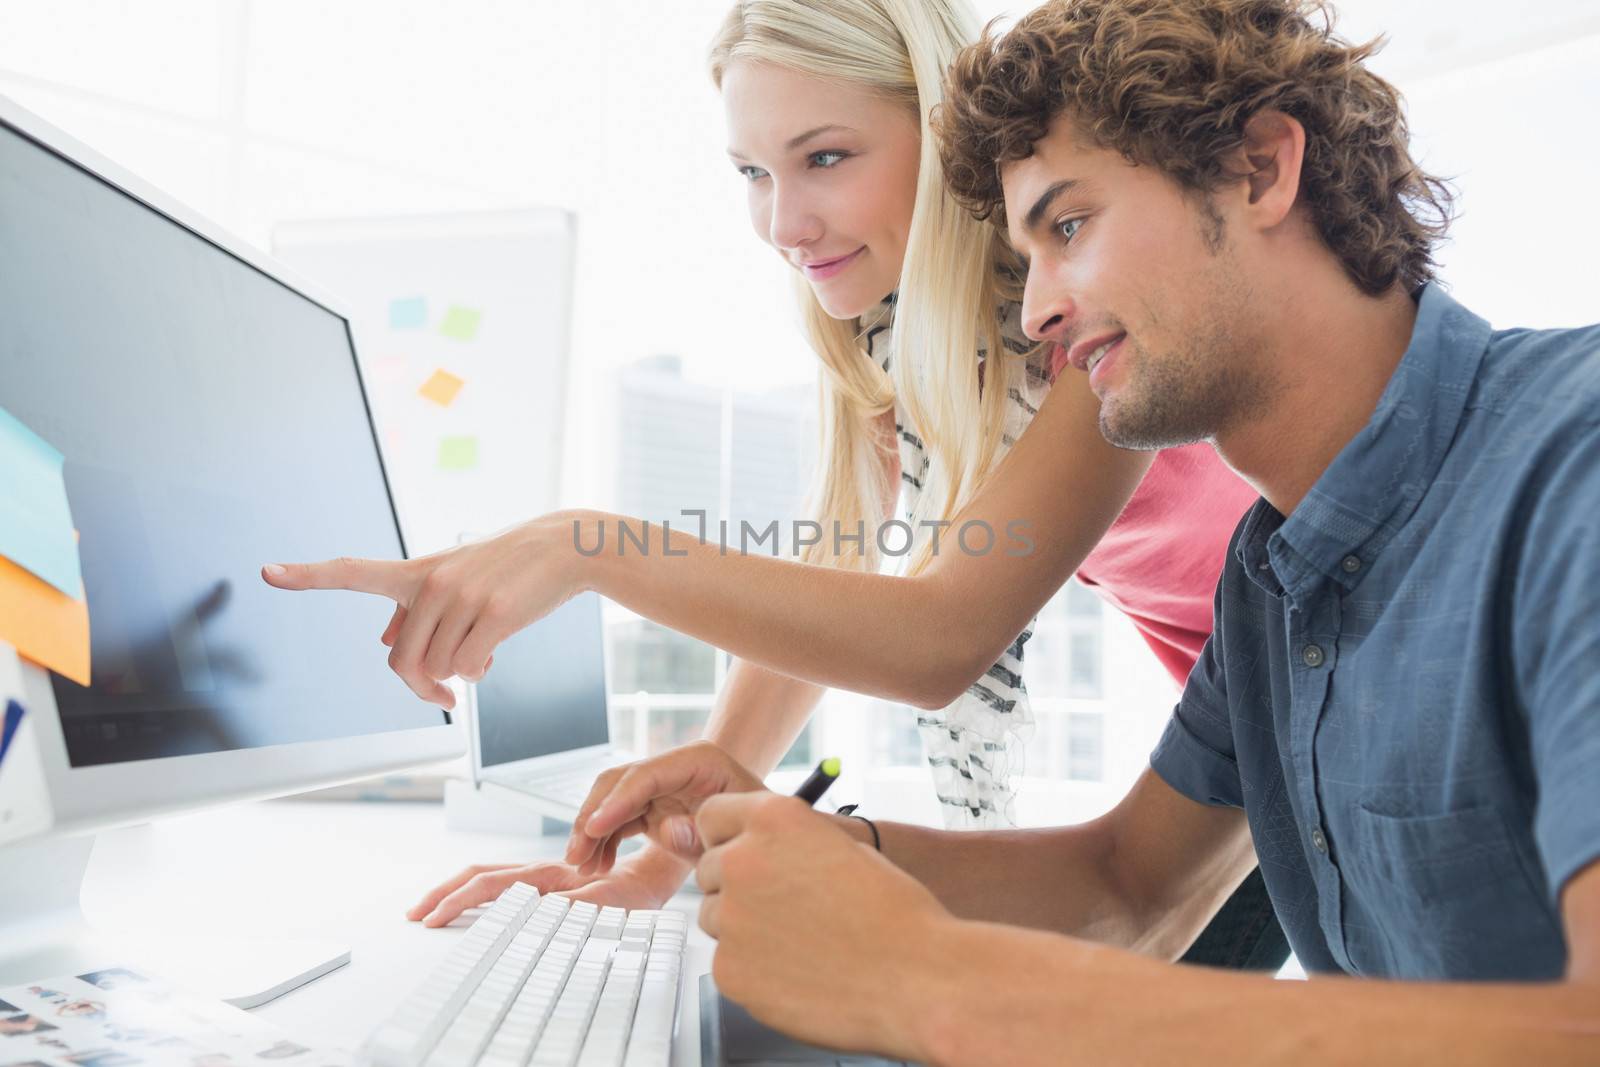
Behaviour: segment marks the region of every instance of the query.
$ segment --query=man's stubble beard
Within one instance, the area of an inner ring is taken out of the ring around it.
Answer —
[[[1249,304],[1248,293],[1230,277],[1220,273],[1206,306],[1213,308],[1183,349],[1156,356],[1129,334],[1124,340],[1129,350],[1121,355],[1126,383],[1117,394],[1102,401],[1099,428],[1109,444],[1129,450],[1152,451],[1210,440],[1264,407],[1272,391],[1258,373],[1255,347],[1241,327]],[[1159,323],[1162,315],[1152,307],[1146,309],[1148,322]]]

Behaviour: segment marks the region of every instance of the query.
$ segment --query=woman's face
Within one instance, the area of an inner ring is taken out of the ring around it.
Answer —
[[[827,314],[840,319],[859,317],[898,286],[915,200],[921,144],[917,117],[900,104],[854,84],[832,82],[772,64],[740,60],[728,66],[721,81],[729,134],[729,156],[748,184],[749,209],[754,230],[804,276]]]

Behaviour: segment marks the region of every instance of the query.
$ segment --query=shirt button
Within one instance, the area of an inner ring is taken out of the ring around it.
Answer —
[[[1324,661],[1324,652],[1317,644],[1308,644],[1302,651],[1303,662],[1309,667],[1316,668],[1322,665]]]
[[[1326,837],[1322,829],[1319,827],[1314,829],[1311,838],[1313,845],[1319,853],[1327,854],[1328,850],[1328,845]]]
[[[1341,565],[1342,569],[1347,573],[1353,574],[1360,570],[1362,563],[1361,559],[1354,555],[1348,555],[1342,560]]]

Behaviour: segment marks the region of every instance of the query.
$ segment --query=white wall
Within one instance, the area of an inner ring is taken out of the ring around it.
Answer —
[[[1406,99],[1415,155],[1428,171],[1451,179],[1457,190],[1460,216],[1440,254],[1441,276],[1457,298],[1498,327],[1583,325],[1600,320],[1600,302],[1594,294],[1589,250],[1600,244],[1600,217],[1587,206],[1600,179],[1600,123],[1600,7],[1591,0],[1545,0],[1513,7],[1498,0],[1346,0],[1334,4],[1339,32],[1354,42],[1385,36],[1388,42],[1369,65],[1399,88]],[[1012,19],[1034,5],[1006,4],[992,9]]]
[[[584,405],[605,394],[617,367],[656,352],[680,353],[690,378],[749,388],[809,381],[814,363],[797,335],[780,263],[750,236],[740,179],[723,154],[720,105],[704,69],[704,50],[725,7],[723,0],[532,2],[525,0],[346,0],[333,4],[295,0],[199,0],[8,2],[0,5],[0,90],[263,248],[280,220],[499,208],[538,203],[569,207],[581,219],[575,302],[575,397]],[[571,502],[605,505],[611,480],[583,462],[567,471]],[[590,407],[574,412],[574,432],[603,420],[605,411]],[[569,450],[604,465],[605,451]]]
[[[33,108],[247,238],[265,246],[272,224],[288,218],[432,211],[552,203],[576,209],[582,221],[578,295],[578,359],[596,375],[645,354],[680,352],[689,376],[751,387],[808,380],[812,366],[796,335],[781,266],[748,232],[740,181],[724,158],[719,104],[703,69],[703,54],[727,0],[475,0],[447,5],[436,0],[50,0],[8,0],[0,6],[0,91]],[[1586,318],[1577,262],[1559,250],[1593,245],[1600,227],[1582,201],[1596,174],[1600,81],[1591,74],[1600,44],[1600,10],[1587,0],[1545,0],[1513,15],[1495,0],[1350,0],[1341,23],[1353,37],[1388,28],[1393,41],[1374,64],[1406,90],[1425,161],[1460,178],[1465,214],[1446,262],[1464,297],[1534,325]],[[1029,6],[980,0],[981,15],[1014,14]],[[1548,301],[1521,294],[1552,290]]]

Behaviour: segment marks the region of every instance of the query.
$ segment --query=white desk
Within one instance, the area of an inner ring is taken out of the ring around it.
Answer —
[[[352,948],[351,964],[254,1010],[303,1043],[353,1050],[448,952],[477,913],[471,911],[449,927],[433,930],[405,920],[404,913],[430,888],[471,863],[520,862],[559,857],[565,839],[448,831],[440,805],[415,803],[320,803],[281,801],[226,808],[100,835],[84,885],[83,906],[91,921],[110,929],[138,929],[154,925],[200,933],[211,927],[243,936],[312,938],[343,941]],[[690,914],[690,928],[674,1062],[679,1067],[699,1066],[698,980],[709,969],[713,943],[695,924],[699,897],[683,895],[670,904]]]

